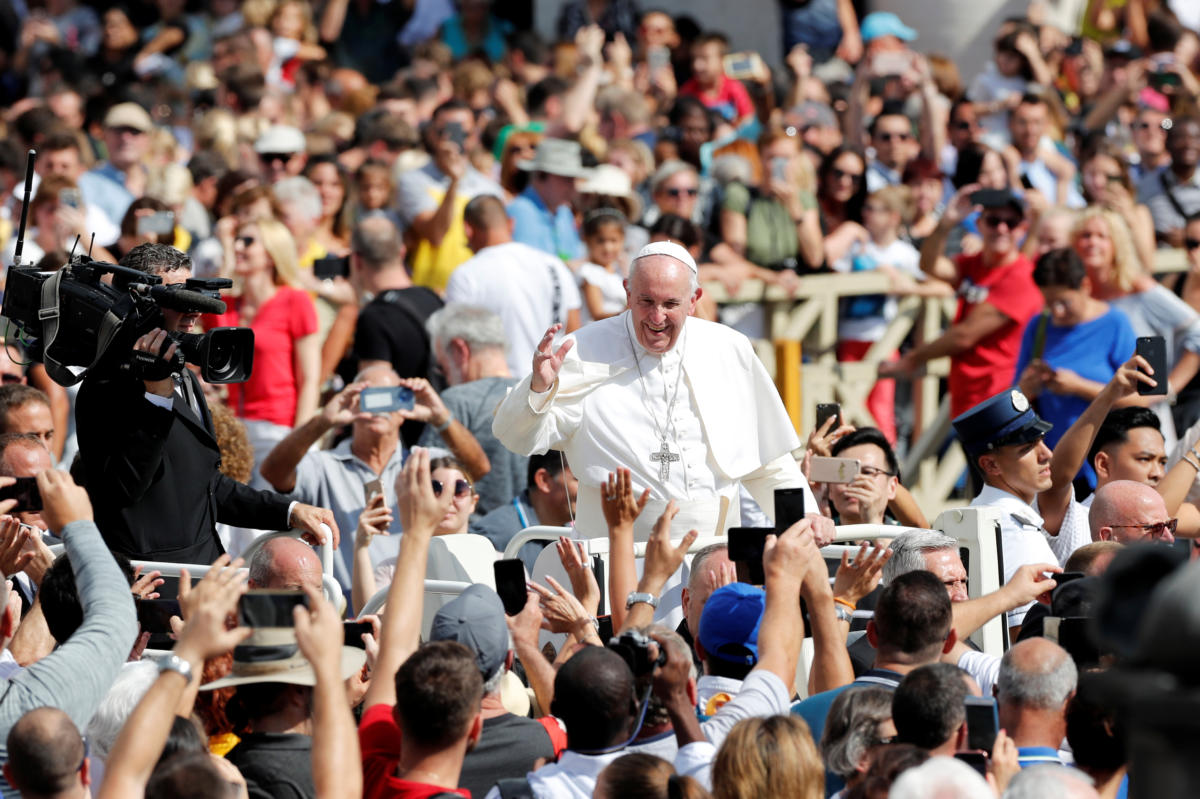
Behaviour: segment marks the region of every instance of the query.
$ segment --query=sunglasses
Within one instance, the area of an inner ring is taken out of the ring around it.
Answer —
[[[454,496],[459,498],[467,496],[471,493],[471,486],[465,479],[457,479],[454,484]],[[447,486],[437,479],[431,481],[433,490],[436,496],[440,497]]]
[[[981,219],[988,226],[994,228],[999,228],[1002,224],[1011,230],[1020,225],[1022,220],[1015,217],[999,214],[984,214]]]
[[[694,197],[698,196],[698,188],[692,188],[682,189],[678,188],[668,188],[665,193],[672,198],[678,198],[685,195],[689,197]]]
[[[838,180],[850,179],[856,183],[862,179],[862,172],[848,172],[836,167],[831,170],[832,177]]]
[[[25,380],[22,374],[4,373],[0,375],[0,384],[8,385],[21,383]]]
[[[294,153],[261,153],[259,156],[262,161],[268,164],[273,164],[280,161],[285,162],[289,161],[293,157]]]
[[[1200,248],[1200,239],[1192,238],[1185,238],[1184,243],[1185,249],[1190,251],[1195,249]]]
[[[975,125],[975,123],[971,121],[958,121],[953,123],[955,130],[966,131],[973,129]]]
[[[1149,537],[1157,539],[1162,537],[1165,532],[1170,532],[1173,536],[1177,529],[1178,523],[1178,518],[1171,518],[1165,521],[1150,524],[1138,525],[1112,525],[1112,527],[1119,528],[1140,529]]]
[[[251,247],[256,241],[255,237],[247,236],[241,236],[236,239],[236,242],[247,248]]]
[[[897,132],[882,132],[877,135],[882,141],[889,142],[893,140],[906,141],[912,138],[911,133]]]

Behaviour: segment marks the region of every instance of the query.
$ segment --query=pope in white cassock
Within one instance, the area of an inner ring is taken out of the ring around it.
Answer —
[[[670,498],[681,508],[673,523],[672,538],[695,528],[703,536],[714,535],[727,499],[724,529],[739,524],[738,486],[743,484],[769,517],[773,517],[775,488],[803,487],[808,508],[818,507],[791,452],[801,445],[776,389],[745,336],[725,326],[690,317],[701,294],[696,263],[681,245],[658,241],[645,246],[634,259],[626,285],[629,311],[585,326],[554,349],[557,326],[548,330],[534,354],[532,374],[512,389],[496,411],[492,432],[507,448],[524,455],[555,449],[563,450],[579,483],[576,531],[583,538],[607,536],[599,495],[609,473],[622,466],[631,469],[634,486],[651,489],[651,501],[639,519],[634,537],[644,541]],[[829,519],[811,513],[819,522],[814,528],[820,546],[832,540],[833,526]]]

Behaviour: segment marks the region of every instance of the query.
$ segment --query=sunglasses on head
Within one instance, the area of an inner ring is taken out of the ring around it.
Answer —
[[[665,193],[672,198],[678,198],[685,195],[689,197],[694,197],[698,195],[698,188],[688,188],[684,189],[680,188],[668,188]]]
[[[988,213],[982,216],[982,221],[990,227],[997,228],[1003,225],[1011,229],[1015,228],[1021,223],[1021,219],[1009,215]]]
[[[457,479],[454,484],[454,497],[463,497],[471,494],[471,486],[465,479]],[[440,497],[446,487],[440,480],[434,479],[431,481],[434,494]]]
[[[1200,239],[1192,238],[1184,238],[1184,243],[1185,249],[1190,251],[1195,249],[1200,248]]]

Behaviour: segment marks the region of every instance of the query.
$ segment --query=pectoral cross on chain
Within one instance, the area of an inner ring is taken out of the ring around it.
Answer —
[[[670,464],[680,460],[680,454],[671,452],[665,439],[661,443],[660,449],[656,452],[651,452],[649,457],[651,461],[659,463],[659,480],[665,482],[669,480]]]

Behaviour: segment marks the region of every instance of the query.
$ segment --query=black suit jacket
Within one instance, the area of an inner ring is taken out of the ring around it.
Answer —
[[[201,406],[199,417],[177,393],[170,411],[146,400],[143,381],[123,376],[85,378],[76,402],[76,426],[86,486],[94,508],[96,522],[109,548],[135,559],[204,564],[212,563],[223,551],[214,527],[218,521],[242,527],[271,530],[286,529],[289,500],[271,492],[254,490],[220,473],[220,456],[211,417],[198,382],[189,370],[184,372]]]

